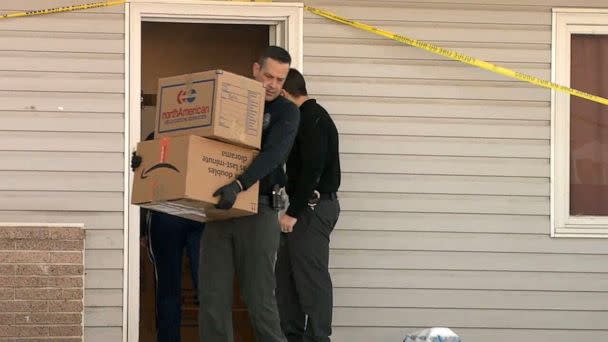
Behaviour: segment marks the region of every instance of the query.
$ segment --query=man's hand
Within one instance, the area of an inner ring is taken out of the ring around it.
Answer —
[[[218,204],[215,205],[216,208],[226,210],[232,208],[237,198],[238,193],[242,191],[241,187],[237,181],[234,181],[218,189],[213,195],[215,197],[219,196],[220,198]]]
[[[292,217],[286,214],[284,214],[280,217],[279,222],[281,229],[281,231],[285,233],[289,233],[293,231],[293,228],[297,222],[297,218]]]
[[[131,161],[131,169],[134,171],[141,165],[142,161],[142,160],[141,156],[137,155],[135,150],[134,152],[133,150]]]

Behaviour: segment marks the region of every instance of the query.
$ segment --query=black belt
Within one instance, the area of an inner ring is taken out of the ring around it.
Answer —
[[[258,203],[261,204],[265,205],[272,206],[272,196],[270,195],[260,195],[259,198]],[[320,199],[323,200],[334,200],[338,198],[337,193],[333,192],[334,193],[321,193],[320,195]]]
[[[320,193],[320,199],[323,200],[334,200],[338,198],[337,195],[337,193],[333,192],[331,193]]]
[[[259,198],[258,203],[263,205],[272,206],[272,196],[270,195],[260,195]]]

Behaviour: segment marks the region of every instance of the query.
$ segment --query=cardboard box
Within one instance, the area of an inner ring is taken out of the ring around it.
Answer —
[[[265,95],[265,90],[260,82],[241,76],[221,70],[208,71],[159,79],[157,109],[155,128],[155,138],[192,134],[251,148],[259,149],[261,144],[262,126]]]
[[[257,154],[256,150],[237,146],[193,135],[170,137],[138,143],[137,154],[142,157],[142,163],[135,171],[132,196],[132,203],[150,209],[203,222],[249,215],[257,213],[259,193],[258,182],[246,191],[239,194],[233,208],[229,210],[219,210],[214,207],[219,198],[211,196],[218,188],[229,183],[245,170]]]

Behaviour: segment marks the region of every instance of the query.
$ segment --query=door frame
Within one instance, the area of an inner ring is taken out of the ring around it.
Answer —
[[[303,72],[303,3],[207,1],[189,0],[131,0],[125,7],[125,117],[124,196],[124,223],[125,231],[123,289],[123,341],[137,342],[139,340],[140,280],[140,233],[139,228],[140,216],[139,207],[130,204],[133,175],[130,169],[130,155],[140,140],[141,118],[140,96],[141,90],[141,21],[242,24],[261,24],[270,26],[270,43],[286,48],[292,56],[292,66]]]

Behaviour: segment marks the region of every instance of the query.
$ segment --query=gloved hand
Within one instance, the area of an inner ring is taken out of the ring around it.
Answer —
[[[134,171],[141,165],[142,161],[142,160],[141,156],[137,155],[135,150],[134,152],[133,150],[131,161],[131,169]]]
[[[218,204],[215,205],[216,208],[226,210],[232,208],[237,198],[238,193],[242,191],[240,185],[236,182],[238,181],[234,181],[218,189],[213,195],[214,197],[219,196],[220,198]]]

